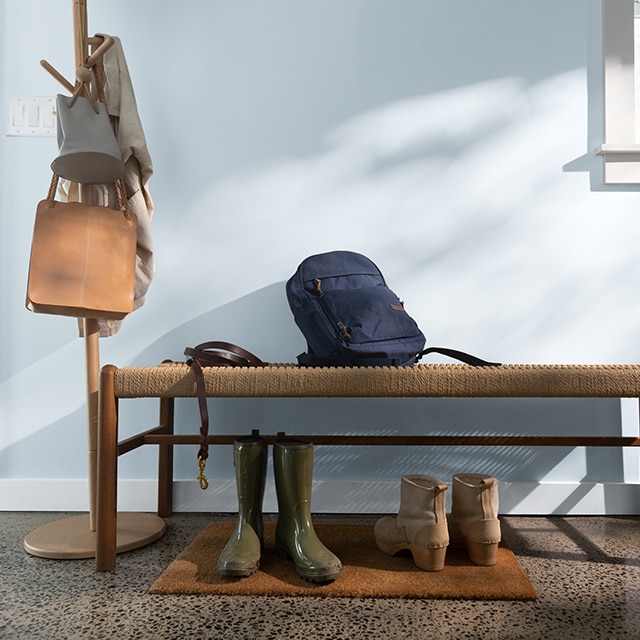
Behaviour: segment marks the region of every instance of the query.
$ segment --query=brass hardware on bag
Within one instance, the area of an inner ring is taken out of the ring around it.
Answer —
[[[320,295],[324,294],[321,288],[321,279],[320,279],[315,278],[313,281],[315,287],[314,292]]]
[[[206,465],[206,460],[199,456],[198,461],[199,473],[197,479],[202,490],[206,490],[209,484],[208,480],[204,474],[204,470]]]

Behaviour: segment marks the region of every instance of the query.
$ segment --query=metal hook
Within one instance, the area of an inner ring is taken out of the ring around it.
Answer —
[[[208,489],[209,484],[208,480],[204,474],[204,470],[206,465],[206,460],[199,456],[198,461],[199,473],[197,477],[201,489],[204,490]]]

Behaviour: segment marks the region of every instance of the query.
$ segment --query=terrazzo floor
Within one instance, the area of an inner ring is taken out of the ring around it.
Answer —
[[[49,560],[26,554],[21,541],[34,528],[72,514],[0,512],[0,640],[192,639],[365,640],[423,640],[640,639],[640,517],[501,517],[503,534],[541,597],[536,602],[488,601],[189,596],[151,596],[146,591],[166,567],[212,520],[235,518],[224,514],[176,514],[167,520],[167,533],[158,541],[147,547],[119,555],[115,572],[95,573],[93,560]],[[317,515],[315,522],[352,521],[346,516]],[[359,517],[357,522],[376,520]]]

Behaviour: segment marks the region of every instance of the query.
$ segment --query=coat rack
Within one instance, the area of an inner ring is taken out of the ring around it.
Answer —
[[[25,550],[35,556],[58,559],[86,558],[95,557],[96,541],[96,510],[98,399],[100,365],[99,348],[99,329],[98,318],[82,318],[86,354],[87,398],[88,455],[89,513],[49,523],[31,532],[24,539]],[[103,56],[114,44],[113,38],[89,38],[86,0],[72,0],[75,67],[75,84],[70,82],[46,60],[39,62],[74,98],[83,95],[93,102],[91,87],[94,66],[102,64]],[[126,512],[118,514],[117,552],[132,550],[153,542],[163,535],[166,523],[160,518],[152,514]],[[79,189],[79,200],[90,204],[94,202],[93,186],[80,184]]]

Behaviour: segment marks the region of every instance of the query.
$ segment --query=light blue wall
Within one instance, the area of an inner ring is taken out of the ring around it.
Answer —
[[[510,363],[637,363],[640,353],[637,246],[640,227],[637,193],[591,190],[592,175],[571,169],[587,154],[588,122],[599,105],[588,105],[588,63],[594,56],[593,24],[599,3],[567,0],[502,0],[458,3],[429,0],[222,1],[88,0],[90,32],[112,33],[122,39],[155,169],[151,183],[157,272],[144,307],[130,316],[117,336],[100,341],[101,363],[152,365],[166,358],[181,360],[184,346],[218,338],[242,344],[267,360],[291,362],[305,346],[286,305],[284,283],[307,254],[340,248],[364,252],[378,264],[430,341]],[[25,284],[35,205],[46,193],[55,139],[2,137],[0,157],[0,247],[2,318],[0,344],[0,480],[86,478],[86,424],[84,400],[84,346],[71,319],[29,314],[24,308]],[[345,433],[351,429],[369,432],[621,433],[618,401],[226,401],[212,403],[215,427],[224,432],[274,431]],[[315,478],[350,482],[393,481],[410,471],[450,477],[456,471],[490,472],[506,483],[574,482],[617,483],[624,479],[622,451],[351,449],[317,449]],[[2,0],[0,7],[0,99],[4,120],[9,96],[54,95],[61,88],[38,64],[43,57],[69,77],[73,76],[71,0]],[[120,464],[121,478],[154,478],[155,451],[151,448],[124,456]],[[154,402],[122,403],[124,435],[155,418]],[[176,455],[176,478],[193,479],[195,448],[182,446]],[[211,480],[233,479],[229,449],[213,453]],[[194,433],[199,423],[194,401],[178,401],[180,430]],[[333,511],[346,507],[336,494]]]

